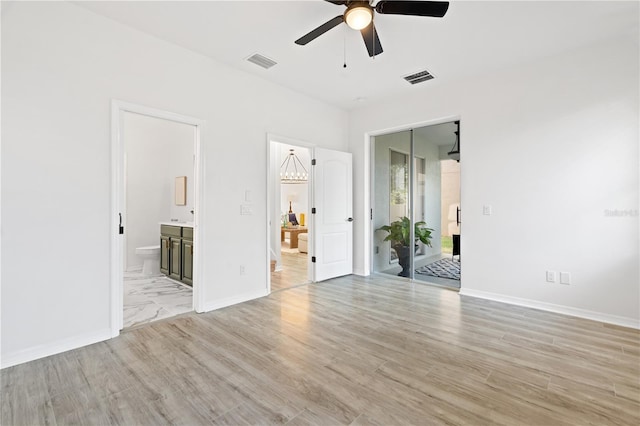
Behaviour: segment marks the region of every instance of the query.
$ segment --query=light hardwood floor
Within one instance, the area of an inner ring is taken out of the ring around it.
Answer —
[[[125,424],[129,425],[196,424],[383,425],[426,425],[449,424],[488,425],[638,425],[640,421],[640,333],[635,330],[462,296],[454,292],[383,276],[364,278],[351,276],[280,291],[263,298],[204,314],[190,313],[136,328],[108,341],[3,370],[0,374],[2,382],[1,423],[7,425],[64,424]]]
[[[307,262],[308,258],[306,253],[300,253],[296,251],[290,253],[284,251],[281,253],[282,259],[282,271],[271,272],[271,291],[276,291],[288,288],[309,282],[307,270],[308,268]]]

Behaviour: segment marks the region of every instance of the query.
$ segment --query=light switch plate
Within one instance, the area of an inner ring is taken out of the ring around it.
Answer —
[[[483,215],[492,215],[492,206],[490,205],[484,205],[483,208]]]
[[[251,215],[253,214],[252,209],[252,205],[243,204],[242,206],[241,204],[241,215]]]
[[[560,284],[570,285],[571,283],[571,274],[568,272],[560,272]]]

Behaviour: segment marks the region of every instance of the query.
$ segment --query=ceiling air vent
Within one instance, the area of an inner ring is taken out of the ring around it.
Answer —
[[[247,62],[248,61],[257,65],[265,69],[268,69],[277,64],[278,63],[271,59],[257,53],[247,58]]]
[[[403,77],[406,81],[413,85],[416,84],[429,80],[433,79],[434,77],[431,73],[426,70],[424,70],[419,72]]]

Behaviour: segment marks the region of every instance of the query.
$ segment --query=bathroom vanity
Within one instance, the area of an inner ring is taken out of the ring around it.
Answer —
[[[179,281],[192,287],[193,281],[193,225],[183,223],[165,222],[161,222],[160,249],[161,247],[160,266],[160,272],[175,280]]]

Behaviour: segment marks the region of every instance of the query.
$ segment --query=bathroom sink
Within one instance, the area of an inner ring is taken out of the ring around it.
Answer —
[[[194,222],[192,221],[165,221],[159,223],[162,225],[176,226],[185,227],[194,227]]]

